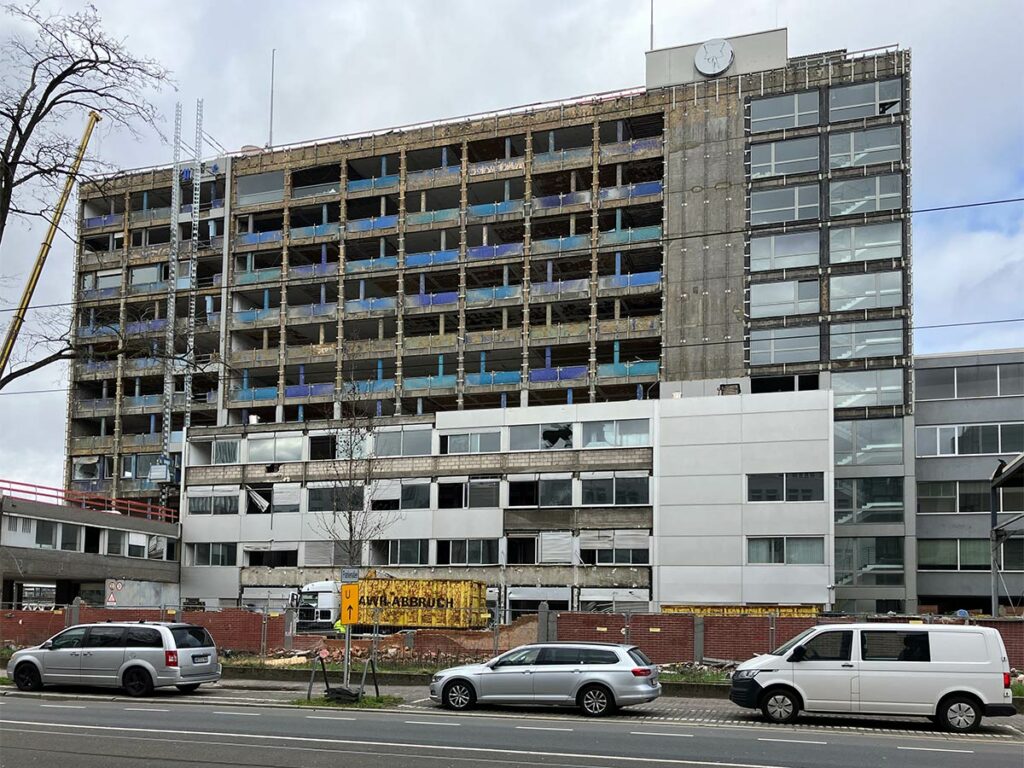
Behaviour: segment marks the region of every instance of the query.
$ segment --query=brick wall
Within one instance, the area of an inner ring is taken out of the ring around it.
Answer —
[[[63,610],[49,611],[3,610],[0,614],[0,644],[21,647],[37,644],[52,636],[64,628],[66,623],[66,616]]]

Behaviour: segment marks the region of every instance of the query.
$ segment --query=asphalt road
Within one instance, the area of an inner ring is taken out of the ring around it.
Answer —
[[[225,703],[177,704],[168,699],[153,701],[65,700],[10,696],[0,701],[0,767],[51,766],[98,768],[125,766],[244,766],[312,768],[356,765],[367,768],[493,765],[598,768],[605,766],[715,766],[719,768],[862,768],[896,763],[901,768],[958,768],[969,763],[974,768],[1004,768],[1021,765],[1024,749],[1020,741],[962,737],[900,735],[746,726],[735,727],[546,717],[509,710],[464,715],[409,709],[393,712],[296,709],[230,705]]]

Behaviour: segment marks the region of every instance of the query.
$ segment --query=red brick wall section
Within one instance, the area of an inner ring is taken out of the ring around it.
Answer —
[[[624,641],[625,616],[621,614],[605,613],[573,613],[557,613],[557,639],[567,641],[608,642],[618,643]]]
[[[24,647],[38,644],[65,628],[66,616],[64,610],[48,611],[3,610],[0,614],[0,644]]]
[[[1002,620],[981,620],[976,623],[982,626],[995,627],[1000,633],[1007,651],[1007,655],[1011,666],[1018,670],[1024,670],[1024,620],[1018,619],[1004,619]]]
[[[625,641],[637,645],[655,664],[692,661],[694,657],[694,617],[690,615],[676,614],[639,614],[630,616],[628,634]]]

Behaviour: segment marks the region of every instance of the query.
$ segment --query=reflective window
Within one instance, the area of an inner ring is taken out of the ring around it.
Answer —
[[[844,86],[834,86],[829,89],[829,121],[834,122],[852,119],[897,114],[901,112],[901,78]]]
[[[898,209],[902,204],[902,176],[898,174],[852,179],[831,182],[829,190],[830,198],[830,215],[834,217]]]
[[[748,551],[748,564],[762,564],[819,565],[824,563],[824,539],[820,537],[753,537],[747,539]]]
[[[649,478],[645,476],[610,476],[608,477],[585,477],[581,478],[582,494],[582,504],[590,506],[601,505],[645,505],[649,503]]]
[[[831,360],[853,359],[884,356],[901,356],[904,350],[903,341],[903,322],[899,320],[885,320],[881,321],[861,321],[850,323],[834,323],[830,329]]]
[[[899,405],[903,403],[903,369],[882,369],[878,370],[834,372],[831,380],[834,396],[834,404],[837,408]]]
[[[795,139],[752,145],[750,149],[751,178],[760,178],[781,175],[817,171],[819,166],[819,148],[818,137],[812,137]]]
[[[834,276],[830,278],[829,310],[833,312],[900,306],[903,302],[902,280],[903,274],[901,270],[889,272],[880,272]]]
[[[582,423],[583,448],[616,447],[614,446],[627,447],[645,446],[649,444],[649,424],[647,419],[630,419],[626,420],[614,420],[587,422]]]
[[[993,397],[998,395],[998,381],[997,366],[988,365],[956,368],[957,396],[961,398],[980,397]]]
[[[833,169],[867,165],[886,162],[899,162],[902,156],[901,133],[899,126],[889,126],[881,128],[850,133],[832,134],[829,141],[829,167]]]
[[[510,443],[510,450],[538,450],[569,449],[573,448],[573,425],[569,423],[556,423],[554,424],[543,424],[519,425],[509,427]]]
[[[955,397],[955,368],[917,368],[915,372],[915,395],[917,400],[951,399]]]
[[[835,541],[835,575],[837,585],[848,586],[898,586],[904,583],[904,541],[902,537],[837,537]]]
[[[916,455],[920,457],[965,455],[981,455],[1012,454],[1024,451],[1024,423],[997,424],[946,425],[917,427],[915,431],[916,439]]]
[[[198,543],[193,545],[193,566],[236,566],[237,545],[233,543]]]
[[[750,192],[750,225],[757,225],[818,218],[819,212],[819,189],[817,184],[804,185],[756,191]]]
[[[495,432],[467,433],[444,435],[440,436],[440,454],[457,454],[498,452],[500,448],[500,432]]]
[[[902,477],[880,477],[878,478],[845,478],[837,479],[835,485],[835,520],[837,524],[882,523],[902,522],[904,518],[904,486]]]
[[[800,314],[818,313],[819,309],[819,281],[815,280],[790,281],[773,283],[755,283],[750,286],[750,317],[755,318]]]
[[[861,632],[861,657],[863,661],[871,661],[926,662],[930,661],[929,634],[924,631],[909,631],[874,630]]]
[[[645,529],[586,529],[579,532],[580,557],[583,563],[589,565],[633,565],[649,563],[649,532]]]
[[[765,365],[798,362],[817,361],[820,356],[820,328],[816,325],[769,329],[759,329],[750,331],[750,365]]]
[[[927,539],[919,538],[917,542],[918,558],[918,566],[921,571],[936,570],[989,571],[991,554],[989,539]]]
[[[382,544],[387,544],[387,559],[385,565],[424,565],[428,564],[429,539],[401,539],[384,542],[373,542],[374,548]]]
[[[812,231],[751,237],[750,245],[751,271],[760,271],[808,266],[816,266],[819,262],[819,231]]]
[[[949,514],[957,512],[957,483],[953,481],[946,482],[926,481],[917,482],[918,514]]]
[[[284,188],[284,171],[272,171],[263,173],[242,176],[238,176],[235,181],[237,186],[238,200],[239,205],[261,204],[283,200]]]
[[[851,657],[853,631],[843,630],[845,631],[826,631],[814,636],[803,644],[805,649],[803,660],[808,662],[819,661],[848,661]]]
[[[750,101],[751,132],[756,133],[818,124],[818,91],[808,91],[800,93],[790,94],[774,97],[755,99]]]
[[[747,475],[747,500],[751,502],[765,502],[824,501],[824,475],[820,472],[808,473],[776,473]]]
[[[899,259],[902,255],[902,224],[898,221],[885,223],[855,226],[832,229],[829,236],[829,258],[831,263],[845,263],[855,261],[862,261],[886,259]]]
[[[983,397],[1010,396],[1024,394],[1024,364],[1018,363],[1009,364],[917,369],[916,375],[917,400],[960,399]]]
[[[903,442],[902,419],[871,419],[851,421],[836,421],[834,425],[834,440],[835,462],[837,466],[901,464],[903,459]]]
[[[498,539],[459,539],[457,540],[437,540],[437,565],[493,565],[498,563]]]

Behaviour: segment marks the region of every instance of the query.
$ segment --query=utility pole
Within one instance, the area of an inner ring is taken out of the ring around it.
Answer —
[[[21,299],[7,332],[0,355],[0,375],[6,369],[19,333],[22,327],[30,303],[52,245],[54,238],[82,162],[95,125],[102,119],[98,112],[90,111],[86,127],[74,161],[68,174],[63,191],[59,199],[49,226]]]

